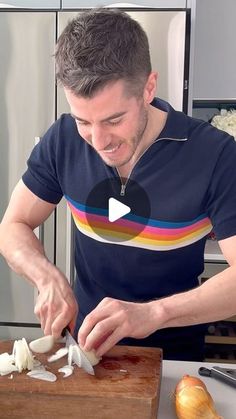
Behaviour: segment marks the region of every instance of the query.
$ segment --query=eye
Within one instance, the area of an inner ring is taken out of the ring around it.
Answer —
[[[89,123],[85,121],[77,120],[76,121],[77,125],[80,126],[85,126],[89,125]]]
[[[84,121],[79,119],[74,115],[71,113],[72,118],[74,119],[77,125],[78,126],[84,125],[83,126],[90,124],[86,121]]]
[[[123,119],[118,118],[120,119],[111,120],[109,121],[109,125],[114,125],[112,126],[120,124],[122,120]]]

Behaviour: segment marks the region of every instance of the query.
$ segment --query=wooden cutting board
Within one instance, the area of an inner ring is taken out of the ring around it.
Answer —
[[[123,346],[116,346],[106,354],[101,361],[95,368],[95,376],[89,375],[81,369],[75,366],[73,374],[67,378],[63,378],[63,374],[59,373],[58,369],[67,364],[67,356],[53,363],[47,363],[48,356],[53,353],[63,345],[57,344],[50,353],[35,355],[49,370],[57,375],[57,382],[48,382],[28,377],[25,371],[20,374],[16,372],[12,373],[13,377],[7,376],[0,376],[0,415],[1,419],[10,418],[39,419],[150,419],[156,419],[158,407],[161,379],[162,353],[161,349]],[[6,352],[12,353],[13,341],[0,341],[0,353]]]

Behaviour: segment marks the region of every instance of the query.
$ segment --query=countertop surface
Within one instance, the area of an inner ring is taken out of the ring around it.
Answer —
[[[236,418],[236,387],[233,387],[217,379],[210,377],[203,377],[198,374],[198,369],[203,366],[209,368],[217,365],[217,366],[236,369],[236,364],[210,363],[203,362],[167,361],[163,360],[163,366],[161,387],[160,400],[158,414],[158,419],[176,419],[176,416],[173,404],[173,392],[178,381],[186,374],[193,375],[200,378],[205,384],[214,401],[218,414],[222,416],[225,419],[232,419]]]

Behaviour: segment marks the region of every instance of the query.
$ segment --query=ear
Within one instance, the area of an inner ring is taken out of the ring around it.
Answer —
[[[144,102],[150,104],[151,103],[155,96],[157,84],[157,76],[158,78],[157,72],[151,72],[148,78],[144,88],[144,96],[143,94]]]

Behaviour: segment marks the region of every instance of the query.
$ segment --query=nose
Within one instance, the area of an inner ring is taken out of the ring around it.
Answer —
[[[103,127],[99,126],[93,126],[91,129],[91,136],[90,141],[92,145],[97,151],[101,151],[103,150],[109,145],[110,141],[109,135],[106,130]]]

